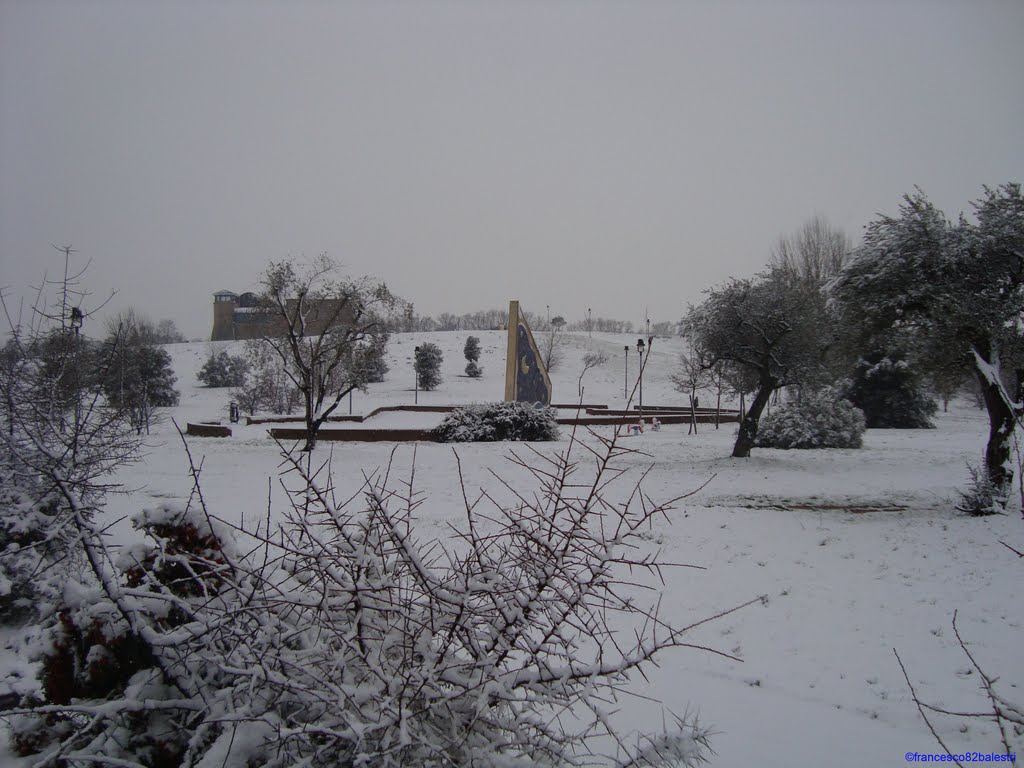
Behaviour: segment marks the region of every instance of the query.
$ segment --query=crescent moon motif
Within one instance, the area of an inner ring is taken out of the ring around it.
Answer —
[[[529,374],[530,367],[527,361],[527,356],[523,355],[520,361],[520,370],[523,375]]]

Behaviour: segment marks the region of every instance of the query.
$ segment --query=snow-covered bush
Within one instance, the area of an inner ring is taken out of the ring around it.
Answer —
[[[15,472],[10,465],[0,466],[0,623],[17,622],[32,614],[45,599],[59,593],[60,576],[47,573],[52,565],[66,558],[70,549],[69,536],[58,535],[67,525],[67,514],[61,507],[58,497],[34,476]]]
[[[519,402],[496,402],[459,408],[449,413],[435,431],[439,442],[542,441],[556,441],[560,435],[554,410]]]
[[[826,389],[819,393],[805,395],[800,402],[789,403],[778,408],[761,420],[755,443],[756,447],[765,447],[789,449],[836,448],[861,448],[865,422],[863,413],[846,400],[838,399],[833,391]]]
[[[164,507],[139,513],[132,521],[148,540],[124,551],[116,564],[123,587],[69,583],[62,607],[44,630],[45,639],[39,661],[41,690],[44,700],[12,722],[12,743],[20,754],[41,753],[56,744],[113,760],[129,760],[145,766],[181,766],[192,735],[183,721],[189,708],[172,702],[182,697],[182,679],[199,681],[204,676],[174,658],[176,653],[188,651],[185,636],[176,640],[170,633],[181,627],[190,635],[204,629],[200,619],[208,602],[227,584],[235,583],[221,540],[205,516],[195,511]],[[226,603],[240,608],[241,598],[235,590]],[[94,549],[93,555],[106,554],[102,549]]]
[[[597,465],[574,461],[572,447],[534,467],[515,456],[512,462],[532,475],[538,487],[479,494],[463,486],[466,521],[450,546],[419,538],[413,513],[424,501],[413,486],[414,464],[407,482],[395,481],[392,466],[366,483],[363,495],[337,505],[329,468],[288,454],[291,504],[278,527],[250,529],[248,555],[225,544],[203,509],[160,509],[135,519],[149,540],[113,562],[97,527],[84,526],[82,542],[97,580],[92,585],[72,583],[43,650],[44,700],[10,712],[15,748],[50,763],[257,768],[296,766],[555,766],[592,764],[596,754],[619,766],[694,766],[705,758],[710,733],[691,718],[668,718],[664,731],[642,735],[619,731],[606,704],[622,693],[630,675],[670,648],[687,645],[685,629],[674,629],[658,611],[656,599],[646,606],[631,587],[658,581],[661,563],[637,541],[670,507],[653,503],[636,483],[613,491],[622,474],[612,465],[626,454],[611,437]]]
[[[858,360],[851,378],[841,384],[839,395],[864,412],[867,428],[889,428],[928,429],[934,427],[930,417],[935,414],[938,404],[924,393],[921,379],[899,351],[893,351],[886,354],[877,351]]]

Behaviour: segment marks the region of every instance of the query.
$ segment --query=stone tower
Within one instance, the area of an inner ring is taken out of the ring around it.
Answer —
[[[213,328],[211,336],[211,341],[229,341],[235,339],[234,322],[234,312],[238,304],[238,295],[230,291],[222,290],[215,293],[213,307],[214,317]]]

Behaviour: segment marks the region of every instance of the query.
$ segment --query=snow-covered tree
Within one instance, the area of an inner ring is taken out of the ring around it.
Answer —
[[[711,367],[723,362],[740,372],[740,376],[755,393],[747,412],[743,415],[732,456],[747,457],[754,444],[760,417],[772,393],[780,387],[794,385],[815,387],[824,384],[828,376],[826,354],[832,343],[832,331],[822,292],[801,281],[794,281],[785,272],[775,269],[752,279],[732,279],[724,285],[707,291],[708,297],[698,307],[691,306],[682,324],[684,334],[702,365]]]
[[[81,274],[66,268],[62,281],[45,281],[30,315],[25,321],[12,316],[0,293],[0,305],[9,324],[10,337],[4,346],[0,368],[0,408],[3,427],[0,431],[0,622],[30,615],[47,615],[67,585],[68,576],[83,567],[83,558],[79,543],[83,526],[91,525],[91,512],[112,487],[108,476],[114,469],[134,458],[139,442],[118,411],[109,404],[94,383],[83,383],[82,350],[92,349],[88,363],[101,372],[109,367],[103,355],[111,351],[103,345],[89,344],[83,329],[94,324],[87,291],[80,287]],[[70,266],[73,250],[62,247],[66,266]]]
[[[989,434],[985,457],[986,470],[996,486],[1007,487],[1013,478],[1012,439],[1023,409],[1004,384],[1002,372],[1006,349],[1019,343],[1024,305],[1024,200],[1020,184],[1009,183],[996,188],[985,188],[983,196],[973,203],[976,221],[972,222],[963,216],[954,224],[919,191],[905,196],[897,217],[881,216],[867,226],[863,241],[831,288],[837,306],[841,309],[847,324],[862,329],[865,338],[884,340],[894,332],[916,340],[916,360],[939,367],[958,362],[971,371],[980,386],[989,418]]]
[[[148,432],[158,409],[175,406],[179,401],[179,393],[174,387],[176,377],[171,366],[171,357],[165,350],[153,343],[147,327],[134,312],[129,311],[120,314],[108,322],[108,331],[100,356],[103,361],[100,382],[108,404],[116,408],[139,435],[144,430]]]
[[[440,370],[443,359],[442,352],[438,346],[431,343],[425,343],[416,347],[414,355],[414,368],[419,388],[427,391],[434,390],[442,381]]]
[[[925,394],[920,376],[908,362],[904,353],[898,349],[886,353],[879,351],[867,354],[857,361],[852,376],[840,385],[840,395],[864,412],[867,428],[887,428],[928,429],[934,426],[930,418],[937,410],[937,404]]]
[[[262,304],[275,319],[281,335],[266,335],[263,340],[280,362],[281,368],[302,398],[307,435],[304,451],[315,449],[318,430],[350,391],[364,388],[379,367],[373,359],[383,356],[389,335],[387,315],[394,309],[396,300],[384,284],[364,279],[355,281],[336,277],[338,269],[331,259],[323,255],[304,268],[289,260],[270,264],[262,279]]]
[[[208,387],[214,388],[233,387],[241,387],[244,383],[249,366],[248,362],[245,358],[231,355],[223,350],[218,353],[211,353],[207,360],[197,374],[197,379]]]

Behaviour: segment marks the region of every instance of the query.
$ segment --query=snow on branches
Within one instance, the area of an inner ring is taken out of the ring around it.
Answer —
[[[43,765],[69,760],[131,766],[440,765],[512,766],[604,764],[639,766],[695,765],[705,757],[710,732],[690,717],[675,718],[674,725],[652,734],[622,733],[615,724],[614,700],[631,676],[669,648],[689,646],[687,631],[709,619],[677,628],[641,597],[670,567],[642,536],[656,518],[664,517],[680,499],[655,504],[616,464],[629,454],[614,438],[597,437],[597,447],[572,439],[566,452],[549,455],[528,447],[510,462],[533,479],[533,489],[504,481],[495,490],[472,492],[459,471],[465,518],[444,541],[424,539],[415,518],[425,500],[415,487],[415,449],[407,481],[397,481],[398,459],[367,477],[361,492],[348,500],[336,498],[329,464],[313,466],[309,454],[285,454],[284,486],[291,500],[280,521],[230,533],[205,509],[198,481],[190,508],[153,510],[135,519],[148,541],[114,560],[106,554],[101,533],[83,521],[84,538],[97,579],[86,598],[62,609],[42,664],[54,681],[43,700],[14,711],[16,743]]]

